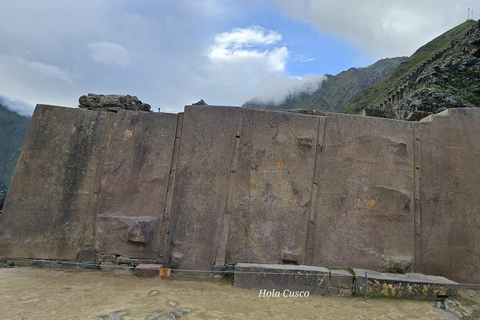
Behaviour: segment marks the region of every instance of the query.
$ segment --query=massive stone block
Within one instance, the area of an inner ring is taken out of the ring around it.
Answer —
[[[480,168],[479,164],[480,150],[480,113],[477,108],[470,109],[451,109],[439,114],[431,116],[420,123],[421,163],[421,174],[422,178],[420,186],[421,212],[420,227],[422,255],[419,262],[423,273],[446,276],[458,282],[471,283],[480,283],[480,273],[478,269],[480,262],[480,199],[477,194],[480,189]]]
[[[186,106],[183,121],[183,128],[178,159],[170,222],[171,265],[182,269],[211,270],[215,262],[218,244],[229,186],[231,160],[235,142],[236,127],[240,113],[240,108],[196,105]]]
[[[98,191],[95,187],[96,180],[100,173],[102,154],[106,146],[108,129],[114,119],[114,114],[42,105],[38,105],[35,110],[12,181],[3,212],[0,216],[0,256],[76,260],[78,250],[86,246],[92,246],[93,230],[87,226],[94,224],[96,209],[95,197]]]
[[[380,269],[389,267],[400,256],[414,259],[413,217],[414,196],[413,169],[413,124],[407,122],[374,118],[335,114],[328,114],[326,124],[322,151],[320,155],[317,177],[319,184],[316,210],[313,265],[351,267]]]
[[[248,109],[243,109],[234,158],[235,165],[232,169],[232,184],[227,204],[226,217],[230,222],[228,232],[225,257],[227,263],[244,262],[269,263],[280,263],[285,260],[301,263],[304,259],[314,168],[320,117],[293,113],[276,112]]]
[[[102,174],[98,213],[96,247],[99,252],[110,253],[139,258],[156,258],[160,250],[161,236],[157,230],[160,230],[167,196],[167,189],[174,144],[177,121],[177,115],[173,114],[124,111],[118,113],[109,136],[108,148],[105,157]]]

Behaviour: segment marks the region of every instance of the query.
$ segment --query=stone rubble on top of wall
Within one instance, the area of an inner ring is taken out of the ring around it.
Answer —
[[[89,109],[89,110],[117,112],[121,110],[143,111],[150,112],[151,107],[149,104],[143,103],[136,96],[126,95],[111,95],[95,94],[89,93],[88,95],[84,95],[79,98],[79,107]]]

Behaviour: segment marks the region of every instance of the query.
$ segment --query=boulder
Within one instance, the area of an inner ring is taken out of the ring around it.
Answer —
[[[89,93],[88,95],[84,95],[79,98],[79,108],[86,108],[92,110],[109,112],[117,112],[121,110],[141,111],[150,112],[151,106],[148,104],[142,103],[136,96],[124,95],[101,95],[93,94]]]

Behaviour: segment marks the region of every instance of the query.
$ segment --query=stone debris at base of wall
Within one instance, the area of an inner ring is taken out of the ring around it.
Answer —
[[[438,299],[435,306],[439,309],[443,309],[453,314],[460,319],[469,320],[479,319],[478,316],[480,315],[474,308],[470,308],[463,306],[460,302],[455,299],[451,298],[445,298],[441,299]]]
[[[91,110],[117,112],[121,110],[142,111],[150,112],[151,107],[150,105],[142,102],[135,96],[127,95],[113,95],[93,94],[89,93],[88,95],[84,95],[79,98],[79,108],[85,108]]]

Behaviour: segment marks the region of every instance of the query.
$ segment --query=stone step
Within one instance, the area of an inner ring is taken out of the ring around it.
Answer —
[[[356,275],[356,293],[360,295],[364,294],[365,284],[365,271],[367,274],[367,295],[372,296],[398,297],[428,300],[435,300],[439,297],[455,296],[457,292],[459,284],[444,277],[427,275],[416,273],[399,274],[383,273],[362,269],[353,269]]]
[[[163,264],[138,264],[135,269],[135,273],[137,276],[148,277],[158,277],[159,275],[160,269],[163,268]]]

